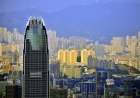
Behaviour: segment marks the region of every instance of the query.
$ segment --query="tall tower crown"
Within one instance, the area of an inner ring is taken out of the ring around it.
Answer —
[[[41,25],[45,26],[45,23],[42,17],[40,16],[31,16],[28,20],[27,24],[26,25],[26,26],[31,25]]]

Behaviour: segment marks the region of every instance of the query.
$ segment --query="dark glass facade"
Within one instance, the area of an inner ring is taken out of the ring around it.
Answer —
[[[6,98],[21,98],[22,97],[22,93],[20,92],[22,91],[21,88],[22,90],[21,86],[17,85],[6,85]],[[0,98],[1,98],[1,97],[0,96]]]
[[[50,95],[48,94],[50,93],[49,86],[49,55],[48,46],[47,35],[45,25],[43,19],[40,17],[30,17],[28,21],[26,27],[24,38],[24,42],[23,59],[23,82],[22,97],[25,98],[49,98]]]
[[[104,84],[106,83],[106,79],[109,79],[109,72],[105,71],[102,71],[98,70],[97,72],[96,70],[95,76],[96,90],[95,88],[96,93],[96,97],[94,98],[102,98],[104,94]]]
[[[81,94],[87,96],[85,97],[89,97],[89,95],[93,95],[91,96],[93,97],[95,93],[95,86],[96,86],[94,81],[88,80],[90,81],[85,81],[80,83],[80,90]]]

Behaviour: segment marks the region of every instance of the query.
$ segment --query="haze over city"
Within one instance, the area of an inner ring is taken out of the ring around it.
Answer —
[[[48,0],[41,0],[41,2],[37,1],[27,1],[20,1],[13,0],[13,2],[7,2],[3,0],[1,1],[0,2],[1,6],[0,7],[1,12],[0,15],[0,25],[3,27],[7,27],[11,32],[14,28],[18,28],[18,31],[22,34],[24,34],[24,25],[26,24],[26,20],[31,16],[37,16],[35,15],[41,16],[43,17],[48,29],[54,30],[56,31],[58,36],[61,37],[77,36],[86,37],[92,40],[101,42],[102,43],[109,43],[113,36],[119,36],[136,35],[139,30],[140,24],[139,26],[140,18],[139,20],[140,14],[139,0],[107,0],[109,1],[103,0],[98,0],[98,2],[93,0],[84,1],[72,1],[58,0],[54,1]]]
[[[11,0],[13,1],[5,0],[1,0],[0,3],[1,7],[0,5],[0,13],[3,12],[7,11],[7,12],[23,10],[28,8],[29,7],[34,7],[42,11],[47,12],[53,12],[61,10],[71,6],[81,5],[85,5],[92,4],[96,2],[105,3],[112,3],[110,2],[119,3],[140,3],[140,1],[138,0],[54,0],[56,1],[48,0],[40,0],[42,1],[34,0],[29,0],[31,1],[25,0],[20,1],[18,0]]]

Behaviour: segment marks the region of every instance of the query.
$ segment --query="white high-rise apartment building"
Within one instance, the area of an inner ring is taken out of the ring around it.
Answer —
[[[2,34],[5,41],[6,41],[7,37],[7,28],[3,28],[3,30]]]
[[[47,32],[48,38],[48,40],[52,40],[56,39],[56,31],[48,30]]]
[[[124,46],[124,37],[113,37],[113,40],[111,40],[112,45],[117,46]]]
[[[140,42],[140,30],[138,33],[138,42]]]
[[[3,37],[2,34],[2,29],[4,28],[0,27],[0,40],[1,42]]]
[[[8,43],[12,43],[12,34],[9,30],[7,33],[8,40],[7,38]]]
[[[18,38],[18,32],[17,28],[14,28],[13,31],[13,38],[15,42]]]
[[[23,74],[22,91],[22,98],[50,98],[50,77],[49,68],[50,70],[49,63],[49,58],[48,41],[47,37],[46,28],[43,19],[40,17],[30,17],[27,23],[25,32],[24,41],[23,58]]]
[[[131,45],[131,40],[130,36],[127,35],[126,38],[126,44],[127,46]]]

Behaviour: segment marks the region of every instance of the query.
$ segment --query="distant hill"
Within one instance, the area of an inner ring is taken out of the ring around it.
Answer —
[[[26,23],[29,16],[33,16],[35,15],[42,16],[46,24],[47,29],[51,29],[56,31],[58,36],[61,37],[78,36],[90,38],[94,40],[95,41],[97,40],[102,43],[109,43],[113,36],[116,36],[137,35],[137,33],[140,29],[140,4],[132,3],[122,3],[124,4],[118,3],[95,3],[91,5],[83,5],[73,6],[57,12],[49,13],[43,12],[38,10],[34,8],[29,8],[23,11],[8,12],[0,13],[0,26],[9,28],[7,29],[11,31],[12,31],[14,27],[18,28],[19,32],[24,33]]]

